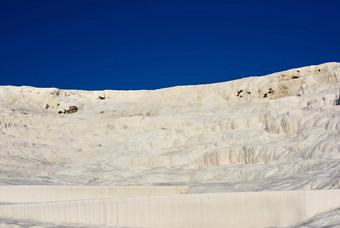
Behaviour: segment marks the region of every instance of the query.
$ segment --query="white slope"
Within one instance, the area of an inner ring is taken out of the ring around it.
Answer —
[[[339,189],[340,182],[340,63],[327,63],[321,65],[299,68],[260,77],[251,77],[223,83],[193,86],[184,86],[148,91],[94,91],[62,90],[54,88],[44,88],[0,86],[0,185],[51,185],[142,186],[188,186],[187,193],[247,192],[260,191],[316,190]],[[63,112],[70,110],[70,106],[77,106],[77,112],[69,114]]]
[[[338,209],[331,210],[323,213],[318,214],[307,220],[293,226],[285,227],[288,228],[311,228],[320,227],[335,228],[340,227],[340,208],[336,208]]]
[[[4,86],[0,88],[0,183],[4,185],[13,184],[92,185],[188,185],[193,187],[188,192],[260,191],[264,190],[329,189],[338,188],[340,177],[339,121],[340,115],[339,97],[340,91],[340,63],[329,63],[323,65],[300,68],[261,77],[252,77],[229,82],[207,85],[176,87],[151,91],[83,91]],[[76,106],[80,109],[74,114],[57,114],[70,106]]]

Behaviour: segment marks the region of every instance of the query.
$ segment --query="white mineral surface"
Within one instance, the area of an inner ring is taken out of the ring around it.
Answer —
[[[45,88],[0,86],[0,227],[191,227],[260,227],[291,226],[304,227],[339,226],[340,216],[340,151],[340,63],[328,63],[320,65],[300,68],[259,77],[250,77],[228,82],[205,85],[175,87],[156,90],[124,91],[86,91]]]

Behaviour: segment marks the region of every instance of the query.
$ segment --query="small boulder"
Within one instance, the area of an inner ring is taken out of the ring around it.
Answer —
[[[66,114],[70,114],[74,113],[78,111],[78,108],[75,106],[69,106],[69,109],[64,112]]]

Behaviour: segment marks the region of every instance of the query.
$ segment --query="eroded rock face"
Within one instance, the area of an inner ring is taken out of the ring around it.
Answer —
[[[189,192],[246,191],[307,189],[327,189],[338,188],[340,179],[340,142],[339,138],[340,124],[339,94],[340,88],[340,66],[337,62],[289,70],[261,77],[253,77],[222,83],[206,85],[177,87],[148,91],[85,91],[50,89],[41,89],[30,87],[0,87],[0,184],[123,185],[191,185]]]

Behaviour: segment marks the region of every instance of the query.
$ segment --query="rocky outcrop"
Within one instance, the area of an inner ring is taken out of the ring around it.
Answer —
[[[69,114],[76,113],[78,111],[78,107],[76,106],[70,106],[68,110],[63,109],[65,110],[63,111],[58,111],[58,114]]]

